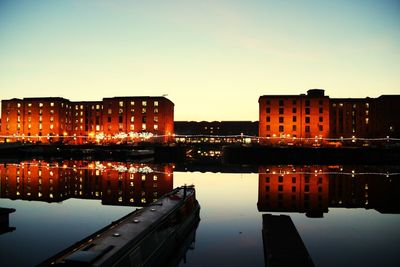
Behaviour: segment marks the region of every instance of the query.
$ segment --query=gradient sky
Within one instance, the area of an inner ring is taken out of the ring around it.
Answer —
[[[38,1],[0,0],[0,99],[45,96],[59,96],[74,100],[99,100],[106,96],[167,95],[175,104],[175,120],[258,120],[258,96],[265,94],[300,94],[311,88],[324,88],[330,97],[374,97],[384,94],[400,94],[400,1],[370,0],[301,1],[233,0],[129,1],[81,0],[71,1]]]

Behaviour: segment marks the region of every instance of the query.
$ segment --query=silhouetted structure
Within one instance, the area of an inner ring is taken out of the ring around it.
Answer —
[[[263,238],[265,265],[267,267],[287,267],[291,266],[312,267],[314,264],[297,230],[290,217],[286,215],[279,215],[263,214],[263,227],[262,232]]]
[[[10,227],[9,224],[9,214],[15,212],[15,209],[4,208],[0,208],[0,235],[9,232],[13,231],[17,228],[14,227]]]
[[[146,140],[158,142],[166,142],[171,140],[174,130],[174,104],[165,97],[123,97],[105,98],[101,101],[95,101],[73,102],[64,98],[31,98],[2,100],[2,110],[1,114],[2,122],[1,132],[2,138],[5,142],[22,141],[47,143],[57,141],[66,141],[75,143],[98,142],[109,142],[113,143],[124,142],[133,142],[139,140]]]

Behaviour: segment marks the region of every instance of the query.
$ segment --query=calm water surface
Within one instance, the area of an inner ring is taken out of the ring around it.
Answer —
[[[185,260],[180,262],[179,266],[265,266],[262,230],[262,214],[285,214],[290,216],[316,266],[400,266],[400,256],[398,252],[400,245],[400,179],[399,170],[393,167],[351,166],[265,166],[253,168],[254,172],[244,173],[230,173],[228,168],[224,168],[228,173],[214,172],[187,172],[178,165],[161,165],[109,162],[71,161],[55,162],[32,161],[28,162],[2,164],[0,168],[0,207],[16,209],[9,216],[9,223],[0,227],[0,266],[32,266],[117,219],[139,207],[145,206],[173,188],[186,184],[195,184],[197,197],[201,207],[201,220],[196,232],[196,237],[191,249],[187,251]]]

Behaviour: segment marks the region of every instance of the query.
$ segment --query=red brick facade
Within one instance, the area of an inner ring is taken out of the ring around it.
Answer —
[[[48,143],[59,141],[76,143],[97,142],[110,142],[114,143],[144,141],[165,142],[171,140],[174,132],[174,104],[164,97],[117,97],[113,98],[105,98],[101,101],[72,102],[63,98],[31,98],[2,100],[2,116],[1,139],[7,142],[19,141]]]

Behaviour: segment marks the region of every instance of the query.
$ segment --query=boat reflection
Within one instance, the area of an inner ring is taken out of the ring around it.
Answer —
[[[382,173],[382,167],[363,167],[341,166],[300,166],[286,165],[284,166],[263,166],[259,167],[258,210],[262,212],[295,212],[304,213],[308,217],[323,217],[323,214],[328,212],[328,207],[360,208],[374,209],[382,213],[400,213],[400,174],[397,167],[387,168],[389,170]]]
[[[69,160],[58,162],[48,162],[37,160],[14,163],[4,163],[0,165],[0,198],[28,200],[51,202],[61,202],[70,198],[89,199],[100,199],[103,205],[138,206],[145,206],[173,189],[173,171],[174,165],[169,164],[159,165],[136,163],[128,163],[104,161],[79,161]]]

